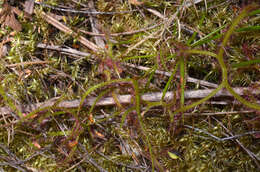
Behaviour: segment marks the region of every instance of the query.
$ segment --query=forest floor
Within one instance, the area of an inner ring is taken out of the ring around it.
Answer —
[[[0,171],[163,171],[255,171],[260,170],[260,12],[258,1],[224,0],[166,0],[24,0],[18,1],[0,0],[0,38]]]

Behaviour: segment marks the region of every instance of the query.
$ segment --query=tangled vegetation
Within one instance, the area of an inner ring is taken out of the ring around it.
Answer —
[[[178,0],[174,1],[152,0],[49,0],[41,1],[27,0],[21,1],[1,0],[0,23],[0,35],[1,39],[0,52],[0,171],[187,171],[256,171],[260,169],[260,48],[259,44],[260,32],[260,5],[258,1],[220,0]]]

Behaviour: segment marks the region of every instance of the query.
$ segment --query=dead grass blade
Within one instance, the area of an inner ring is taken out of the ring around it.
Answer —
[[[58,29],[68,34],[72,34],[70,35],[75,36],[77,35],[74,31],[63,24],[51,16],[43,12],[41,12],[42,15],[44,20],[45,20],[52,25]],[[85,37],[81,36],[78,37],[79,42],[83,44],[83,45],[87,47],[91,50],[95,52],[99,51],[101,49],[98,46],[90,41],[88,41]]]

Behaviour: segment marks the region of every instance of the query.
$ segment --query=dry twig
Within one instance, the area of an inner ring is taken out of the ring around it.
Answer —
[[[51,16],[43,12],[41,12],[42,15],[44,20],[45,20],[49,23],[53,25],[55,27],[64,32],[68,34],[71,34],[75,36],[78,35],[75,32],[60,22]],[[83,36],[79,36],[78,38],[79,42],[80,42],[91,50],[95,52],[97,52],[100,48],[95,44],[89,41],[84,37]]]
[[[260,158],[248,149],[236,138],[235,140],[242,149],[251,157],[257,166],[258,169],[260,169],[260,163],[259,165]],[[223,133],[227,136],[231,135],[229,136],[234,137],[233,133],[226,128],[220,121],[213,117],[213,119],[217,121],[225,130],[225,131],[229,134]]]
[[[92,31],[93,32],[97,34],[99,34],[100,33],[99,28],[99,23],[97,19],[98,18],[96,18],[92,15],[89,16],[89,17],[91,25]],[[100,48],[104,49],[105,47],[105,42],[103,38],[101,37],[99,37],[95,36],[94,38],[95,42]],[[93,0],[92,0],[90,1],[89,1],[88,5],[90,9],[91,12],[97,12],[94,7],[94,3]]]
[[[60,97],[56,97],[51,100],[41,103],[39,103],[28,105],[23,105],[17,108],[24,113],[27,113],[35,110],[39,108],[44,108],[51,107],[55,105],[56,108],[78,108],[81,100],[79,99],[67,101],[63,101],[59,103],[56,106],[56,103],[59,98]],[[215,89],[208,89],[204,90],[197,90],[185,91],[185,99],[200,99],[205,97],[213,91]],[[161,92],[157,92],[153,93],[149,93],[143,94],[140,99],[144,102],[153,102],[160,101],[162,98],[163,93]],[[115,105],[116,103],[114,98],[112,97],[105,97],[107,98],[103,98],[96,102],[95,106],[104,106]],[[244,95],[249,89],[251,93],[252,94],[256,95],[260,94],[260,90],[255,89],[253,90],[250,88],[233,88],[236,93],[240,95]],[[128,94],[129,95],[119,95],[117,96],[117,100],[122,104],[128,104],[132,103],[133,99],[134,99],[132,95]],[[227,91],[223,89],[216,94],[213,98],[226,97],[232,97],[232,95]],[[91,97],[84,100],[84,106],[93,106],[97,98],[95,97]],[[164,97],[164,101],[169,101],[173,99],[175,94],[174,92],[167,92]],[[8,107],[3,107],[1,108],[0,109],[0,114],[8,114],[12,113],[12,110]]]
[[[217,88],[218,86],[217,84],[211,83],[207,81],[201,80],[195,78],[189,77],[187,77],[187,82],[189,82],[202,85],[205,86],[213,88]],[[125,63],[125,65],[133,68],[145,71],[147,71],[151,70],[151,68],[143,66],[139,66],[129,63]],[[170,77],[171,75],[171,73],[169,72],[158,70],[156,70],[155,73],[157,74],[164,75]],[[178,78],[180,78],[180,76],[178,75],[175,76]]]

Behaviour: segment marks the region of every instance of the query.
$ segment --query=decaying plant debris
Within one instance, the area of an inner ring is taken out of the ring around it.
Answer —
[[[0,122],[0,171],[7,171],[219,171],[256,171],[260,169],[260,93],[260,86],[259,7],[258,1],[229,1],[179,0],[175,1],[135,0],[70,0],[66,1],[54,0],[36,1],[32,0],[16,1],[1,0],[0,17],[1,28],[0,59]]]

